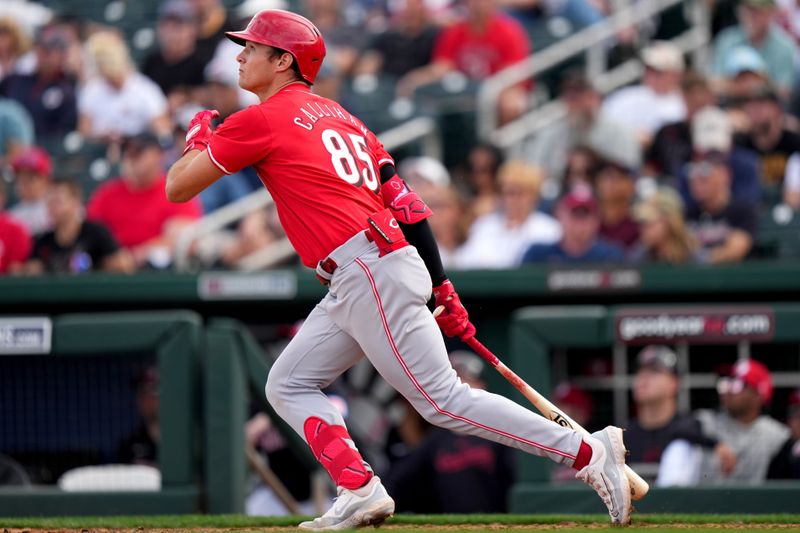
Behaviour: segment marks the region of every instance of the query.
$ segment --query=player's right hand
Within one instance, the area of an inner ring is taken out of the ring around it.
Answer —
[[[457,337],[464,341],[470,337],[474,337],[476,330],[469,320],[468,314],[453,286],[449,280],[446,281],[433,289],[436,307],[443,306],[444,310],[439,314],[435,316],[436,321],[442,331],[448,336],[453,337]]]
[[[207,148],[212,134],[211,121],[220,115],[217,110],[204,110],[197,113],[190,122],[186,136],[186,144],[183,153],[184,156],[188,151],[195,149],[203,151]]]

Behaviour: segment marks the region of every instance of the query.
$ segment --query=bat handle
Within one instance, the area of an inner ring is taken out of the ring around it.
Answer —
[[[497,367],[500,362],[498,358],[487,348],[473,336],[466,339],[462,339],[464,342],[493,367]],[[444,305],[438,305],[433,312],[434,318],[439,317],[445,309]]]

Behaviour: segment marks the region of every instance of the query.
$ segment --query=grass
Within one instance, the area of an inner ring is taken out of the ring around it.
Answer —
[[[23,518],[0,518],[0,528],[58,530],[127,529],[177,529],[184,530],[235,529],[244,531],[262,528],[288,528],[293,530],[298,522],[298,517],[251,517],[240,515],[164,515],[160,516],[115,516]],[[460,526],[471,531],[495,531],[512,527],[517,531],[537,531],[557,527],[560,533],[584,531],[588,529],[605,529],[610,527],[607,517],[599,515],[401,515],[396,516],[387,523],[393,533],[405,531],[456,529]],[[750,531],[764,531],[775,528],[800,530],[800,515],[765,515],[635,514],[634,526],[624,531],[631,532],[643,530],[664,532],[683,531],[688,528],[694,533],[744,528]]]

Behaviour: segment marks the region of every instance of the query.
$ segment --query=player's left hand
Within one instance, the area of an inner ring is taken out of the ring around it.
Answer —
[[[463,341],[474,336],[476,332],[475,328],[469,320],[468,313],[462,303],[451,282],[448,280],[433,289],[436,306],[444,306],[444,311],[435,316],[437,323],[445,335],[452,337],[458,337]]]
[[[183,152],[183,156],[189,151],[193,149],[201,150],[205,150],[208,145],[212,134],[211,121],[220,115],[217,110],[204,110],[197,113],[190,122],[186,136],[186,144]]]

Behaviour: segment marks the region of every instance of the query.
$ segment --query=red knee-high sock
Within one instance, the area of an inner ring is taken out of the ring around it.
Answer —
[[[336,485],[352,490],[364,486],[373,477],[373,473],[356,448],[345,426],[331,425],[317,417],[311,417],[304,423],[304,431],[306,439],[314,455],[331,476]]]
[[[573,469],[579,470],[585,467],[590,462],[592,455],[592,448],[584,441],[582,441],[577,455],[573,465]]]

